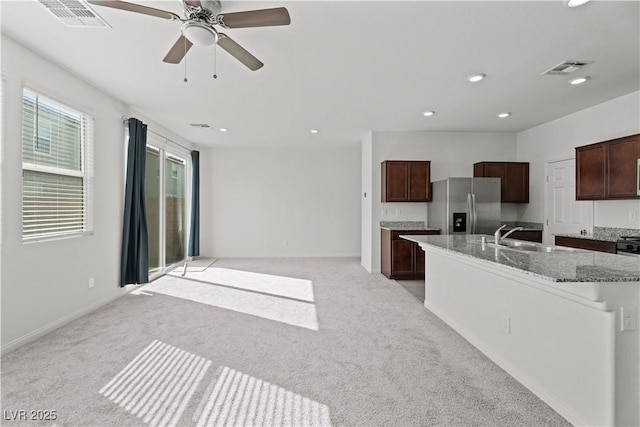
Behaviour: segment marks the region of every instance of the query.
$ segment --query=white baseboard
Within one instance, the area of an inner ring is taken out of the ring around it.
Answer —
[[[3,355],[12,351],[49,333],[85,315],[90,313],[107,304],[114,301],[130,292],[135,287],[128,286],[122,289],[122,293],[112,296],[80,309],[72,313],[54,321],[36,330],[14,340],[0,347],[0,355]]]

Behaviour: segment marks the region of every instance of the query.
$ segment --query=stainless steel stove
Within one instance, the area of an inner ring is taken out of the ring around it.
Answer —
[[[616,245],[617,249],[617,253],[621,255],[640,256],[640,235],[635,236],[621,236],[619,240],[618,239]]]

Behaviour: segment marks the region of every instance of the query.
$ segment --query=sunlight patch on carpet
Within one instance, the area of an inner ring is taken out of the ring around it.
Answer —
[[[132,292],[132,294],[140,294],[145,291],[171,296],[230,310],[317,331],[319,326],[314,300],[312,281],[308,280],[219,268],[209,268],[205,272],[189,274],[184,278],[172,276],[161,278]]]
[[[189,401],[211,364],[211,361],[173,346],[155,340],[137,356],[103,388],[98,392],[129,412],[152,426],[176,426]]]
[[[273,384],[225,366],[220,366],[213,377],[191,419],[181,419],[183,414],[193,397],[211,365],[211,361],[155,339],[98,392],[152,427],[197,426],[318,426],[331,427],[330,412],[328,406]]]
[[[240,289],[268,293],[274,295],[296,299],[309,302],[314,302],[314,297],[312,283],[310,280],[252,272],[217,267],[215,268],[210,268],[198,274],[194,274],[187,276],[195,279],[212,283],[230,286]]]
[[[218,376],[212,381],[192,419],[198,427],[223,425],[258,426],[268,425],[283,426],[331,426],[329,407],[325,405],[268,382],[256,378],[228,367],[219,367]]]

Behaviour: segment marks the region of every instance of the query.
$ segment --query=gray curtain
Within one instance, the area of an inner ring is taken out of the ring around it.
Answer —
[[[128,120],[129,132],[126,180],[124,208],[123,234],[121,258],[121,288],[127,284],[148,283],[148,233],[146,220],[145,189],[145,171],[146,149],[147,125],[136,119],[132,118]]]
[[[200,255],[199,244],[199,227],[200,223],[199,206],[199,151],[191,151],[192,163],[192,186],[191,209],[191,216],[190,220],[191,222],[188,251],[188,256],[192,257]]]

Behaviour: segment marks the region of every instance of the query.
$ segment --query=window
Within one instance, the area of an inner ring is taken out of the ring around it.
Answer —
[[[29,89],[23,89],[23,133],[22,137],[23,153],[22,163],[23,175],[23,240],[57,237],[92,232],[91,210],[93,129],[91,118],[84,114],[41,95]]]

